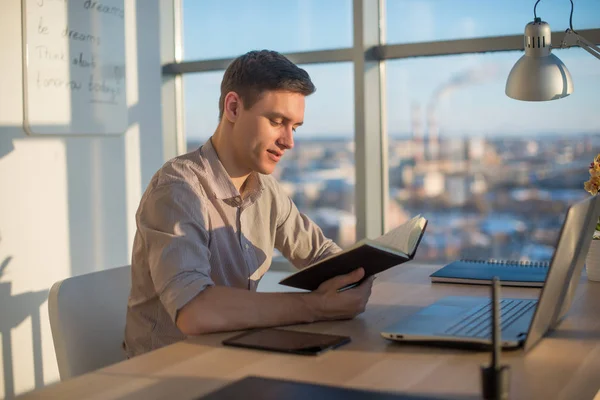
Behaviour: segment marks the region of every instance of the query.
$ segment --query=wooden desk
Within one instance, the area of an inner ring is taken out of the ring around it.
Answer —
[[[316,357],[298,356],[222,347],[219,342],[233,333],[211,335],[190,339],[144,355],[23,396],[23,398],[150,399],[194,399],[233,381],[249,375],[255,375],[374,390],[385,390],[409,393],[449,395],[472,399],[480,398],[480,365],[490,362],[487,353],[399,344],[383,339],[378,332],[420,306],[426,305],[443,296],[470,294],[488,296],[490,288],[464,285],[430,284],[428,276],[435,268],[408,264],[385,272],[375,281],[373,293],[366,312],[354,320],[298,325],[293,329],[350,335],[354,342]],[[520,350],[503,353],[502,362],[511,365],[511,399],[592,399],[600,387],[600,283],[587,282],[583,277],[571,310],[559,328],[526,355]],[[530,298],[539,296],[539,289],[503,288],[502,295]]]

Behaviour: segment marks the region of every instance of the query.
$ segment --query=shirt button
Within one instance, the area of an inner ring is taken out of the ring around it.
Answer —
[[[246,250],[249,249],[249,245],[246,243],[244,246]]]

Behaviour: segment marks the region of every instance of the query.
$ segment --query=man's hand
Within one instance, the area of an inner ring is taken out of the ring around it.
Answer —
[[[314,291],[310,293],[311,299],[316,311],[318,320],[324,320],[347,319],[352,318],[364,311],[371,292],[374,276],[369,277],[357,287],[339,292],[338,290],[359,281],[363,278],[365,273],[363,268],[359,268],[348,274],[337,276],[324,282]]]

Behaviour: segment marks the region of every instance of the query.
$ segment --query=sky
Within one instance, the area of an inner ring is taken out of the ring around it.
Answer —
[[[521,51],[391,60],[386,63],[387,128],[390,135],[408,134],[416,120],[425,127],[427,111],[432,108],[442,136],[536,135],[548,132],[562,134],[586,132],[600,133],[600,120],[597,116],[600,88],[600,61],[578,47],[553,51],[567,66],[573,79],[574,91],[569,97],[551,102],[522,102],[508,98],[504,93],[506,78],[512,66],[522,56]],[[283,53],[352,47],[352,0],[183,0],[183,27],[184,61],[231,58],[255,49],[272,49]],[[526,24],[533,19],[534,0],[386,0],[386,41],[390,44],[521,34]],[[299,65],[310,75],[318,91],[306,99],[305,125],[299,129],[296,137],[354,137],[354,92],[352,63]],[[212,134],[217,125],[219,88],[223,71],[184,75],[185,118],[187,139],[205,140]],[[569,27],[570,0],[541,0],[537,7],[537,15],[550,24],[553,31],[561,31]],[[573,29],[600,28],[600,0],[574,0]]]

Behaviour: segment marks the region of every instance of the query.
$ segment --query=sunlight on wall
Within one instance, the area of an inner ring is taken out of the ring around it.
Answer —
[[[160,107],[160,55],[158,45],[159,1],[144,1],[144,8],[138,7],[139,2],[125,0],[127,12],[126,27],[127,86],[129,125],[126,134],[100,137],[61,137],[27,136],[22,129],[23,117],[21,31],[21,0],[3,0],[0,16],[0,49],[6,62],[0,64],[0,180],[0,306],[0,398],[9,398],[60,380],[48,316],[47,296],[52,283],[71,276],[124,265],[130,262],[135,225],[134,215],[142,192],[141,176],[151,176],[162,163],[162,137]],[[61,103],[50,103],[59,109]],[[143,24],[137,27],[138,18]]]
[[[135,3],[132,1],[126,1],[125,8],[125,35],[126,63],[127,85],[127,103],[129,107],[134,106],[139,103],[138,72],[138,48],[137,25],[135,9]]]
[[[0,160],[0,174],[4,186],[20,196],[3,196],[0,202],[0,215],[2,240],[0,244],[1,258],[11,257],[5,269],[0,287],[0,295],[3,309],[10,311],[0,322],[3,344],[7,344],[2,360],[3,374],[10,382],[4,382],[3,394],[19,393],[43,386],[44,382],[52,382],[59,378],[47,314],[47,295],[49,286],[56,281],[70,275],[71,270],[68,223],[68,196],[65,146],[61,139],[44,139],[34,140],[14,138],[14,150]]]
[[[130,125],[125,137],[125,171],[126,193],[126,208],[130,217],[127,220],[127,241],[130,245],[128,248],[128,260],[130,260],[132,255],[132,245],[136,230],[135,213],[138,207],[139,201],[142,195],[140,159],[140,127],[138,123]]]

